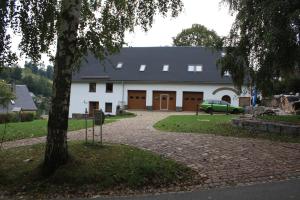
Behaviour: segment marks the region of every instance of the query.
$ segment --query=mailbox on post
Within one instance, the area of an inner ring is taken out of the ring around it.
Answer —
[[[100,125],[100,126],[104,124],[105,119],[105,115],[103,111],[101,110],[97,110],[96,112],[96,109],[94,113],[95,117],[95,125]]]
[[[105,120],[105,116],[104,112],[100,109],[98,112],[98,110],[96,111],[95,109],[94,115],[94,119],[95,125],[99,125],[100,127],[100,142],[102,146],[102,125],[103,125]]]

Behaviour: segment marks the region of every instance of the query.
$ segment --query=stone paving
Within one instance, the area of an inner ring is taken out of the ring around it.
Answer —
[[[179,133],[161,132],[154,129],[153,126],[156,122],[170,115],[188,113],[148,112],[137,112],[138,117],[125,119],[103,126],[103,138],[105,142],[126,144],[149,150],[187,165],[195,170],[206,180],[203,186],[208,187],[226,186],[231,185],[247,184],[300,177],[300,144],[274,142],[265,140],[217,136],[209,134],[199,134]],[[4,143],[4,148],[40,143],[45,141],[45,137],[33,139],[28,139],[12,142]],[[69,132],[68,137],[71,140],[83,140],[85,136],[85,130]],[[89,136],[91,139],[91,129],[89,129]],[[96,132],[100,131],[96,128]]]

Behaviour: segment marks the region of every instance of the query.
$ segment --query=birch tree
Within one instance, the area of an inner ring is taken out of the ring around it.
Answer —
[[[118,52],[124,43],[124,35],[126,31],[133,31],[135,26],[140,26],[146,31],[151,27],[155,15],[160,14],[165,16],[170,15],[173,17],[177,16],[182,9],[182,4],[181,0],[1,0],[0,7],[0,64],[8,63],[16,57],[10,50],[11,42],[10,28],[16,33],[22,34],[22,38],[19,46],[21,51],[35,62],[41,59],[41,53],[51,53],[49,47],[52,45],[56,46],[56,53],[53,57],[54,64],[53,93],[51,107],[49,114],[48,129],[44,163],[44,169],[48,172],[52,172],[58,167],[68,161],[67,131],[68,127],[68,119],[72,73],[78,66],[83,56],[90,52],[94,54],[98,59],[103,59],[108,55]]]

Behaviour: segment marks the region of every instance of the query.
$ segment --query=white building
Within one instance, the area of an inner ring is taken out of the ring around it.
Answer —
[[[123,48],[120,53],[112,56],[101,62],[90,54],[81,65],[80,71],[74,74],[71,88],[70,109],[69,116],[71,117],[75,114],[80,114],[84,113],[86,108],[90,114],[96,109],[102,109],[107,114],[115,115],[118,106],[128,109],[151,110],[178,111],[194,111],[199,103],[206,99],[224,100],[229,102],[233,105],[239,105],[243,106],[250,105],[250,96],[246,90],[240,95],[234,87],[229,73],[223,77],[215,64],[222,54],[219,52],[215,52],[209,49],[200,47],[139,47],[137,48]]]

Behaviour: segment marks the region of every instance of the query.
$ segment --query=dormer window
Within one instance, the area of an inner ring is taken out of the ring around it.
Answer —
[[[188,71],[190,72],[194,72],[195,70],[195,66],[191,65],[188,66]]]
[[[230,72],[229,71],[225,71],[224,74],[224,76],[230,76]]]
[[[202,72],[203,71],[203,67],[201,65],[197,65],[195,69],[196,72]]]
[[[164,73],[165,72],[169,71],[169,65],[164,65],[163,68]]]
[[[189,65],[187,70],[189,71],[187,72],[202,72],[203,70],[203,66],[201,65]]]
[[[146,65],[141,65],[139,71],[143,72],[144,70],[145,72],[146,66]]]
[[[121,62],[119,62],[116,67],[117,69],[121,69],[123,67],[123,63]]]

